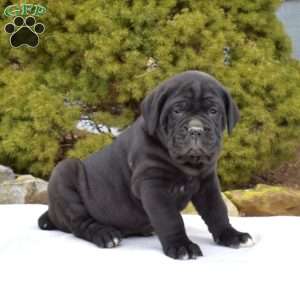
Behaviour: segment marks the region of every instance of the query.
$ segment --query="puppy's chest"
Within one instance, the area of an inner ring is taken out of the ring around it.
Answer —
[[[178,200],[182,200],[186,199],[189,200],[188,198],[192,196],[194,193],[198,191],[199,187],[199,181],[196,179],[192,177],[188,177],[186,178],[179,178],[174,181],[171,185],[170,188],[170,192],[174,198]]]

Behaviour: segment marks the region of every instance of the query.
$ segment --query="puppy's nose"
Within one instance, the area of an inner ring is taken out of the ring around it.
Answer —
[[[203,134],[204,128],[203,124],[200,120],[196,119],[194,119],[190,121],[188,125],[188,132],[191,137],[196,137],[201,136],[202,132]]]

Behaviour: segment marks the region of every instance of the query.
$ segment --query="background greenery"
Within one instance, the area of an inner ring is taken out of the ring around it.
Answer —
[[[29,1],[46,5],[48,13],[38,19],[46,25],[46,30],[41,36],[40,45],[35,49],[26,48],[12,49],[9,44],[9,37],[3,30],[0,37],[0,164],[10,165],[18,172],[30,172],[38,176],[47,177],[56,163],[67,156],[76,156],[81,158],[113,141],[110,134],[97,135],[78,132],[75,125],[81,116],[87,116],[95,122],[123,128],[133,121],[139,113],[139,103],[148,91],[168,77],[184,70],[197,69],[210,73],[227,86],[240,108],[242,118],[232,137],[226,138],[219,170],[222,181],[226,188],[248,184],[254,176],[265,172],[289,157],[295,149],[300,133],[300,66],[291,56],[291,44],[275,14],[280,0],[213,0],[209,1],[183,0],[148,1],[138,0],[75,0],[58,1]],[[224,46],[230,49],[229,57],[224,65]],[[1,16],[0,22],[1,28],[12,19]],[[12,1],[0,0],[1,11]],[[154,60],[156,67],[147,67],[150,57]]]

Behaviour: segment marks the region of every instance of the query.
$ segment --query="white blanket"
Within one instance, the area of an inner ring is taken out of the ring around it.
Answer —
[[[146,300],[201,299],[205,300],[216,299],[247,299],[270,300],[278,299],[287,300],[300,299],[300,217],[236,218],[231,218],[232,223],[238,230],[250,232],[256,240],[256,245],[250,248],[234,249],[218,246],[213,241],[200,217],[196,216],[184,216],[187,233],[192,240],[200,245],[205,256],[195,260],[178,261],[167,257],[163,254],[157,237],[137,238],[124,239],[119,247],[112,249],[101,249],[88,242],[78,239],[71,235],[57,231],[40,231],[37,226],[37,217],[48,208],[42,205],[1,205],[0,210],[0,300],[77,300],[106,300],[111,299]]]

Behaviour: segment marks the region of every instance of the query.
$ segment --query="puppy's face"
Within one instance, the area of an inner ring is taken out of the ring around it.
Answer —
[[[195,98],[176,99],[168,108],[163,111],[163,117],[164,129],[167,139],[167,148],[172,158],[178,163],[188,167],[193,167],[197,168],[216,160],[220,151],[223,127],[224,108],[221,102],[216,96],[208,94],[199,100]]]
[[[239,117],[238,109],[223,86],[212,77],[204,73],[195,71],[187,71],[176,76],[166,81],[151,93],[142,103],[142,109],[148,133],[159,138],[165,147],[167,147],[169,154],[175,163],[183,168],[188,173],[193,174],[207,165],[211,165],[215,163],[219,156],[222,140],[222,134],[226,126],[230,134]]]

